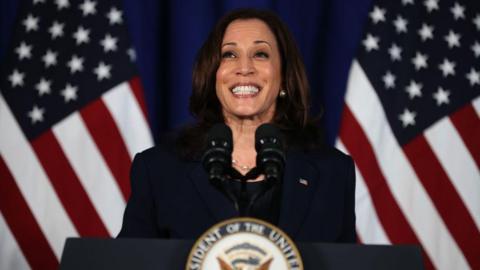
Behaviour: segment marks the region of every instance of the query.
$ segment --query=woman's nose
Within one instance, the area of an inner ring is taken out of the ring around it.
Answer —
[[[249,57],[242,57],[244,58],[240,58],[238,62],[239,64],[237,71],[237,74],[245,76],[246,75],[250,75],[255,73],[255,69],[253,61],[253,59]]]

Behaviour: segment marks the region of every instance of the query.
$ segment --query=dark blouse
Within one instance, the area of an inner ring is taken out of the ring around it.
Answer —
[[[280,185],[275,185],[267,189],[265,181],[257,181],[255,182],[247,182],[246,186],[246,190],[247,198],[252,198],[258,194],[260,194],[252,203],[252,204],[247,215],[248,216],[256,218],[261,219],[275,225],[278,225],[281,198]],[[236,180],[229,180],[228,183],[230,189],[236,194],[241,194],[241,182]],[[263,190],[268,189],[265,191]]]

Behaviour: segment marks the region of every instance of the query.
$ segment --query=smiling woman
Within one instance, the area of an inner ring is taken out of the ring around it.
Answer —
[[[260,195],[250,210],[250,215],[277,225],[297,241],[352,242],[356,240],[354,204],[355,179],[353,162],[351,158],[323,144],[320,131],[309,116],[309,88],[304,66],[294,41],[286,26],[273,12],[253,9],[243,9],[230,12],[219,21],[199,51],[194,66],[190,110],[197,122],[166,139],[161,144],[137,155],[132,166],[132,194],[127,205],[120,237],[149,237],[196,238],[214,223],[240,215],[233,203],[221,192],[211,185],[200,161],[200,157],[205,150],[208,130],[217,123],[224,123],[231,129],[233,139],[232,166],[244,175],[256,165],[255,132],[260,125],[267,123],[275,125],[286,139],[285,146],[285,173],[274,186]],[[258,195],[258,191],[266,181],[263,174],[248,180],[246,192]],[[238,189],[238,179],[229,178],[227,184],[233,190]]]
[[[273,12],[249,9],[240,9],[232,12],[223,17],[217,24],[198,53],[193,72],[193,90],[190,102],[190,110],[200,123],[210,126],[214,123],[224,122],[221,105],[217,96],[219,83],[218,78],[223,69],[231,67],[230,63],[245,64],[255,72],[260,72],[254,69],[267,65],[271,66],[270,72],[279,71],[279,75],[274,83],[277,83],[277,94],[281,87],[287,98],[283,99],[277,99],[273,122],[285,128],[303,129],[311,122],[308,115],[309,105],[309,86],[303,63],[300,54],[292,37],[286,26]],[[246,37],[250,38],[249,45],[245,41]],[[244,77],[252,78],[252,72]],[[265,65],[257,66],[263,62]],[[237,59],[232,61],[226,59]],[[244,51],[249,49],[254,51]],[[242,71],[237,69],[236,72]]]
[[[222,58],[220,65],[216,73],[216,93],[222,107],[222,111],[226,122],[232,124],[239,121],[245,120],[261,122],[271,122],[275,111],[276,101],[282,81],[280,56],[275,37],[266,24],[259,19],[250,19],[246,20],[236,20],[227,27],[222,44],[221,54]]]

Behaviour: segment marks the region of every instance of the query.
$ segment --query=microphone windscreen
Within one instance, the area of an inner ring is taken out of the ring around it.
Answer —
[[[226,147],[231,150],[233,145],[232,132],[230,128],[226,124],[222,123],[218,123],[213,126],[212,126],[207,135],[207,144],[211,144],[211,142],[216,142],[221,141],[227,143],[222,147]],[[210,145],[211,146],[218,147],[218,145]]]
[[[272,124],[266,123],[261,125],[256,129],[255,136],[255,146],[257,153],[265,143],[265,142],[261,141],[270,138],[269,143],[273,143],[277,145],[277,147],[283,148],[283,135],[281,131],[274,125]],[[273,142],[271,139],[272,137],[274,140]]]

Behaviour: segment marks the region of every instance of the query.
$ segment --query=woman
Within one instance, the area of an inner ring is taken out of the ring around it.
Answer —
[[[171,140],[137,155],[132,166],[132,194],[127,205],[120,237],[196,238],[215,223],[239,215],[232,203],[219,191],[209,184],[207,175],[199,161],[205,147],[205,136],[211,126],[223,122],[231,128],[233,135],[232,163],[237,170],[244,174],[256,165],[256,152],[254,147],[255,131],[262,123],[272,123],[282,130],[286,138],[286,166],[281,188],[273,189],[263,195],[252,212],[254,216],[276,224],[296,241],[339,242],[352,242],[356,241],[355,226],[354,199],[355,180],[353,162],[351,158],[321,143],[319,132],[308,115],[309,99],[309,87],[301,58],[289,31],[273,12],[248,9],[232,11],[219,21],[198,54],[193,73],[193,91],[190,102],[190,110],[197,120],[196,125],[185,129]],[[263,180],[261,176],[248,182],[249,189],[253,189]]]

